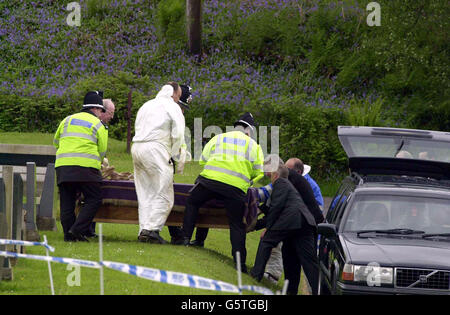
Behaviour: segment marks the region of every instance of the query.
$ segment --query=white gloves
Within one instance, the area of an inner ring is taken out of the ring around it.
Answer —
[[[177,163],[176,164],[176,173],[179,174],[183,174],[185,163],[186,161],[190,161],[192,157],[191,156],[191,155],[184,147],[180,148],[180,153],[176,158]]]

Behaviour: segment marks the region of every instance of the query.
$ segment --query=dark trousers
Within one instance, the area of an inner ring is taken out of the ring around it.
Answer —
[[[232,255],[236,263],[236,252],[240,251],[242,271],[246,270],[245,264],[246,258],[246,249],[245,245],[246,237],[245,225],[243,221],[245,210],[245,199],[241,198],[237,199],[226,194],[222,194],[216,190],[214,192],[201,184],[197,184],[190,193],[187,202],[184,214],[183,229],[184,236],[191,239],[197,219],[199,209],[203,204],[209,200],[214,199],[222,200],[225,206],[230,228],[230,239],[232,247]]]
[[[283,263],[285,279],[289,280],[287,293],[293,295],[298,294],[298,288],[300,281],[301,271],[302,267],[311,286],[313,295],[317,295],[318,279],[318,260],[316,254],[315,236],[314,231],[311,227],[307,226],[306,228],[293,230],[270,230],[265,233],[259,244],[254,267],[251,272],[254,277],[261,281],[263,276],[267,262],[271,254],[272,249],[278,245],[281,241],[283,242],[282,251]]]
[[[176,240],[178,239],[183,238],[183,234],[181,228],[177,226],[168,226],[169,233],[172,239]]]
[[[69,230],[84,235],[88,235],[90,230],[92,221],[102,203],[101,188],[100,182],[64,182],[59,184],[60,198],[60,216],[64,234],[67,234]],[[77,196],[80,191],[84,198],[84,203],[77,217],[75,215],[75,208]]]
[[[195,240],[199,242],[204,242],[206,240],[209,230],[209,228],[197,228],[196,231],[195,236]]]

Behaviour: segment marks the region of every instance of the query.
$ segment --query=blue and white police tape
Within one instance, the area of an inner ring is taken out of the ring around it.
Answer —
[[[16,258],[33,259],[31,260],[48,261],[58,263],[69,264],[84,267],[97,269],[101,269],[101,264],[97,262],[90,261],[78,259],[66,258],[47,256],[34,255],[14,253],[15,252],[0,251],[0,256]]]
[[[0,240],[0,245],[10,245],[29,246],[42,246],[46,248],[52,252],[54,252],[55,249],[51,246],[44,242],[32,242],[15,240],[1,239]]]
[[[265,295],[274,295],[274,294],[271,290],[264,287],[257,286],[243,285],[245,286],[241,286],[241,290],[251,291],[254,292],[259,293]]]
[[[102,263],[105,267],[119,271],[142,278],[163,283],[187,287],[224,292],[239,293],[240,291],[237,286],[224,282],[187,274],[156,269],[131,265],[114,262],[104,261]]]

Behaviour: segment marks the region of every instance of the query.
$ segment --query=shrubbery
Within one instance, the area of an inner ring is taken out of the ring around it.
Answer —
[[[192,130],[194,117],[202,117],[204,125],[230,126],[244,111],[251,111],[260,125],[279,126],[282,157],[299,156],[325,178],[345,169],[346,160],[336,135],[337,125],[372,125],[443,130],[450,130],[447,1],[401,1],[381,0],[382,18],[380,27],[367,27],[365,6],[369,1],[336,1],[256,0],[204,1],[203,30],[204,52],[200,60],[186,53],[184,0],[132,0],[120,1],[82,0],[82,27],[72,28],[65,24],[67,2],[61,0],[49,2],[36,0],[32,2],[1,2],[0,7],[0,130],[53,132],[62,118],[80,109],[84,94],[91,89],[103,89],[106,97],[115,100],[117,111],[109,133],[116,139],[126,139],[126,109],[128,92],[133,90],[133,117],[144,102],[155,96],[161,85],[170,80],[191,84],[194,90],[192,110],[186,113],[186,123]]]

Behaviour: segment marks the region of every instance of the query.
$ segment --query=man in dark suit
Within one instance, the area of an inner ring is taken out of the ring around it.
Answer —
[[[300,276],[302,266],[312,288],[312,293],[317,295],[318,275],[318,263],[316,254],[315,237],[317,227],[316,220],[303,201],[296,189],[288,179],[289,171],[280,158],[275,155],[271,155],[265,160],[264,170],[266,175],[270,177],[273,184],[270,207],[266,212],[266,216],[257,222],[256,229],[260,229],[266,227],[267,231],[261,240],[258,249],[254,267],[251,272],[251,276],[260,281],[263,276],[265,267],[271,253],[272,248],[276,247],[278,243],[283,242],[282,253],[285,278],[289,280],[288,290],[288,294],[297,294]]]

